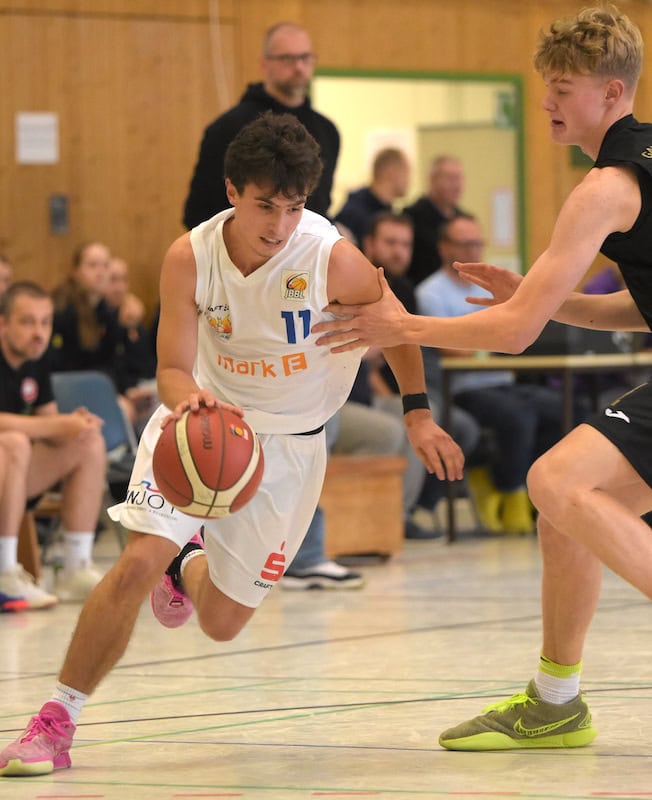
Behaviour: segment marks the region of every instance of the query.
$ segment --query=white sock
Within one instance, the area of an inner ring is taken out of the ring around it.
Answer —
[[[64,534],[64,574],[69,575],[80,569],[84,565],[92,562],[92,554],[94,542],[94,532],[88,532],[66,531]]]
[[[564,704],[576,698],[580,693],[580,681],[582,665],[581,661],[573,665],[560,665],[542,655],[539,661],[539,666],[535,676],[535,683],[540,696],[544,701],[555,704]]]
[[[189,561],[198,556],[204,556],[206,555],[205,551],[201,548],[195,548],[188,552],[183,558],[179,569],[179,573],[181,577],[181,582],[183,586],[183,573]]]
[[[54,693],[51,700],[60,703],[66,708],[72,722],[76,725],[83,707],[88,697],[89,696],[69,687],[61,683],[57,683]]]
[[[14,569],[17,565],[17,552],[18,536],[2,536],[0,539],[0,574]]]

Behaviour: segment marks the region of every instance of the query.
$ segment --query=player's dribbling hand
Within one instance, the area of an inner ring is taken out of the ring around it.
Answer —
[[[390,347],[404,343],[402,336],[406,320],[410,315],[391,290],[385,278],[383,268],[378,268],[378,278],[382,296],[377,302],[367,304],[345,305],[337,303],[331,303],[323,310],[337,315],[337,319],[318,323],[311,328],[312,333],[322,334],[316,341],[317,345],[329,346],[334,354],[369,346]]]
[[[523,276],[508,269],[481,262],[466,263],[454,262],[453,266],[462,278],[490,292],[493,297],[465,297],[467,303],[483,306],[494,306],[509,300],[519,286]]]
[[[188,410],[197,412],[202,406],[209,408],[220,407],[231,411],[240,417],[244,417],[244,411],[242,407],[233,405],[222,401],[215,397],[209,390],[204,389],[200,389],[196,392],[193,392],[185,399],[175,406],[171,413],[162,420],[161,427],[162,429],[172,420],[178,420]]]

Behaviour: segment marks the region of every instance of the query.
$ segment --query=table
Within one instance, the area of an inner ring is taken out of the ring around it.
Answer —
[[[442,411],[442,427],[449,429],[452,403],[451,380],[452,375],[457,372],[510,370],[516,372],[542,372],[560,375],[562,382],[562,434],[566,434],[573,426],[573,376],[579,373],[599,373],[603,371],[625,371],[639,367],[652,367],[652,350],[634,353],[588,354],[560,355],[492,355],[479,356],[441,357],[443,406]],[[447,535],[449,543],[455,541],[456,535],[454,507],[454,488],[452,482],[448,482],[448,528]]]

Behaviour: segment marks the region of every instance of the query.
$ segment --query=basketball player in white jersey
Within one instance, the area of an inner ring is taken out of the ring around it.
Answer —
[[[173,628],[187,620],[194,608],[203,631],[218,642],[234,638],[279,579],[297,551],[318,502],[326,464],[323,425],[347,399],[363,349],[342,358],[316,345],[311,325],[332,316],[322,311],[329,302],[365,303],[381,297],[375,267],[324,218],[303,208],[320,175],[319,147],[294,116],[268,113],[244,128],[229,147],[225,164],[227,194],[234,208],[219,213],[173,243],[165,257],[161,278],[161,313],[158,336],[158,387],[163,406],[156,412],[142,436],[126,502],[111,512],[133,531],[122,555],[84,605],[53,695],[17,741],[0,752],[0,775],[41,775],[70,765],[71,741],[83,702],[124,653],[143,601],[151,591],[153,611],[162,623]],[[245,507],[229,517],[204,521],[203,538],[197,535],[197,521],[165,503],[155,484],[151,468],[152,452],[163,424],[201,406],[228,408],[244,416],[259,435],[265,454],[265,471],[259,491]],[[419,347],[402,345],[384,350],[404,395],[405,423],[410,441],[428,469],[442,478],[461,479],[464,456],[453,440],[433,422],[427,402]]]

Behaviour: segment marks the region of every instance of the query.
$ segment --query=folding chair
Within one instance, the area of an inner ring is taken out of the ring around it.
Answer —
[[[55,400],[60,413],[71,413],[80,407],[85,407],[92,413],[103,419],[104,423],[102,430],[110,460],[114,460],[116,455],[120,456],[125,452],[136,453],[137,443],[133,428],[126,417],[118,400],[118,393],[110,377],[105,373],[97,371],[54,372],[51,377]]]
[[[110,377],[105,373],[98,371],[72,371],[53,373],[51,377],[55,401],[61,413],[70,413],[83,406],[103,420],[102,432],[105,440],[107,452],[107,481],[110,497],[118,503],[124,499],[137,447],[137,443],[135,433],[118,400],[118,393]],[[121,528],[111,522],[122,547],[124,544],[124,534]]]

